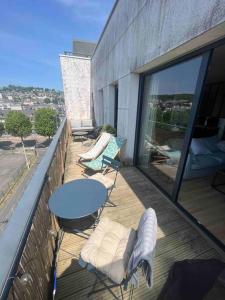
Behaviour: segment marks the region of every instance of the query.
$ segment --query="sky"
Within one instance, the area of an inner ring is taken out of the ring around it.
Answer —
[[[12,84],[26,86],[35,86],[58,89],[62,90],[62,83],[59,59],[59,54],[65,51],[72,51],[72,41],[75,39],[84,40],[97,41],[102,31],[108,16],[113,6],[115,0],[0,0],[0,9],[1,13],[0,24],[0,87]]]

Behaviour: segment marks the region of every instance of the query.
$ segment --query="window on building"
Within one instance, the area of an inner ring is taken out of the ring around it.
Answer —
[[[187,129],[197,83],[202,57],[200,56],[195,58],[165,69],[161,71],[145,76],[144,81],[144,87],[142,103],[140,126],[138,152],[137,163],[141,170],[145,173],[168,194],[172,194],[174,184],[181,155],[185,134]]]

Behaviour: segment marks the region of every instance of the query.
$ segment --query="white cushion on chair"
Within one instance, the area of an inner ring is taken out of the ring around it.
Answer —
[[[110,178],[105,175],[104,175],[101,173],[97,173],[93,175],[88,178],[96,180],[100,182],[108,189],[109,189],[114,185],[114,181]]]
[[[81,258],[86,262],[92,265],[98,270],[104,274],[114,282],[120,284],[125,276],[129,259],[131,255],[136,236],[135,230],[126,228],[126,227],[105,217],[101,219],[98,225],[83,248],[81,252]]]
[[[78,156],[85,160],[91,160],[96,158],[101,154],[104,149],[108,144],[111,138],[111,134],[104,132],[100,137],[99,139],[93,147],[87,152],[82,154],[78,154]]]

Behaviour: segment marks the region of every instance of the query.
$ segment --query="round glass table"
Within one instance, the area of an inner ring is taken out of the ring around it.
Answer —
[[[83,145],[83,140],[87,139],[88,132],[86,131],[75,131],[77,132],[73,132],[72,135],[74,136],[74,140],[75,142],[75,137],[80,137],[78,138],[82,139],[82,143]]]
[[[58,188],[54,192],[51,196],[49,202],[49,208],[52,213],[57,216],[64,219],[77,219],[91,215],[97,211],[103,206],[107,199],[107,190],[103,184],[96,180],[90,179],[80,179],[74,180],[63,185]]]
[[[63,185],[58,188],[54,192],[50,197],[48,205],[50,210],[54,215],[58,217],[60,228],[64,231],[70,230],[75,233],[81,233],[87,235],[83,231],[90,228],[97,221],[99,217],[98,210],[102,208],[107,200],[108,194],[107,190],[104,185],[96,180],[90,179],[80,179],[74,180]]]

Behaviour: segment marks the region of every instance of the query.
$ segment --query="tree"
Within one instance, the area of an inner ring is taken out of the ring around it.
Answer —
[[[57,105],[59,103],[58,100],[59,99],[54,98],[52,102],[52,103]]]
[[[34,125],[35,123],[35,132],[43,136],[48,136],[49,138],[55,134],[57,127],[57,115],[56,111],[50,108],[42,108],[35,111],[35,120]]]
[[[8,133],[14,136],[20,137],[24,153],[27,166],[29,169],[29,163],[27,158],[23,138],[31,134],[32,130],[32,125],[30,119],[23,113],[19,111],[12,111],[7,114],[5,122],[5,128]]]
[[[44,101],[44,103],[49,104],[51,103],[51,100],[49,98],[45,98]]]
[[[2,136],[2,134],[3,134],[5,130],[4,125],[1,121],[0,123],[0,136]]]
[[[116,129],[111,126],[112,125],[106,124],[102,126],[101,132],[106,132],[111,134],[114,135],[116,134]]]

